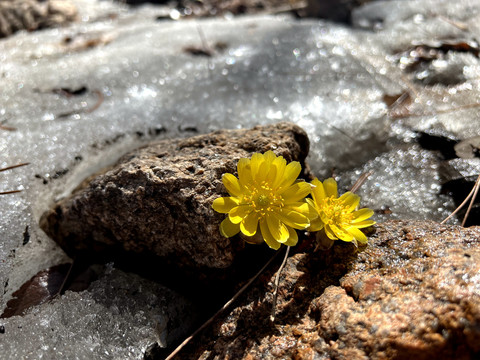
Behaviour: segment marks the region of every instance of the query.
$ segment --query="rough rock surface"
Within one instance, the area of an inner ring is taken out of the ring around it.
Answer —
[[[287,123],[279,123],[271,126],[259,126],[249,130],[226,130],[185,139],[164,140],[126,155],[109,171],[93,179],[87,186],[57,204],[52,210],[45,213],[41,220],[41,227],[70,254],[77,250],[110,248],[157,255],[182,266],[216,268],[224,268],[230,265],[238,248],[242,246],[243,242],[225,238],[220,235],[218,227],[224,216],[213,211],[211,205],[214,199],[226,193],[221,180],[222,174],[226,172],[235,173],[238,160],[243,157],[249,157],[252,153],[273,150],[288,161],[297,160],[303,164],[308,152],[309,142],[307,135],[300,127]]]
[[[376,226],[366,248],[355,254],[352,244],[336,243],[328,252],[310,253],[298,253],[290,257],[281,277],[275,325],[269,322],[272,295],[273,271],[266,274],[231,313],[219,321],[181,355],[182,359],[409,359],[478,359],[480,347],[480,227],[464,228],[425,221],[390,221]]]
[[[77,15],[77,11],[74,5],[70,1],[60,0],[49,0],[45,1],[35,0],[0,0],[0,38],[8,36],[19,30],[26,30],[30,31],[50,27],[61,25],[74,20]]]

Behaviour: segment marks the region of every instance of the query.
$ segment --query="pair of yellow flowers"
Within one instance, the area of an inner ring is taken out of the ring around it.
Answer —
[[[289,163],[281,156],[276,156],[271,150],[263,154],[255,152],[250,159],[246,158],[240,159],[237,165],[238,178],[228,172],[223,175],[222,181],[230,196],[215,199],[212,206],[215,211],[229,215],[220,224],[220,233],[226,237],[231,237],[241,232],[247,242],[256,243],[264,241],[273,249],[279,249],[281,245],[294,246],[299,241],[296,230],[321,231],[331,240],[355,241],[361,243],[367,243],[367,236],[359,229],[374,225],[374,221],[368,219],[373,215],[373,211],[367,208],[357,210],[360,200],[358,195],[348,192],[339,197],[336,180],[330,178],[322,182],[315,178],[312,182],[296,181],[301,171],[301,163],[294,161]]]

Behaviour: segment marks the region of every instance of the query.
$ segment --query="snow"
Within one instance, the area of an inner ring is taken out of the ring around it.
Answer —
[[[248,16],[235,18],[169,21],[156,19],[168,11],[163,7],[148,5],[133,9],[109,1],[77,0],[82,20],[64,28],[50,29],[32,33],[21,32],[0,41],[0,119],[4,126],[15,127],[16,131],[0,130],[0,167],[26,162],[30,165],[1,173],[0,191],[22,189],[22,193],[0,196],[0,280],[4,295],[0,304],[4,308],[12,293],[39,270],[70,260],[38,227],[39,216],[56,200],[67,195],[85,178],[118,159],[125,152],[154,139],[190,136],[223,128],[244,128],[281,121],[291,121],[303,127],[309,134],[311,145],[308,161],[313,172],[321,178],[337,174],[344,188],[348,188],[363,171],[374,171],[361,190],[362,204],[377,209],[387,205],[394,213],[378,218],[411,218],[441,220],[453,210],[453,200],[439,194],[441,179],[438,173],[440,159],[433,153],[422,149],[414,142],[415,132],[436,129],[459,139],[480,134],[479,109],[468,105],[477,102],[480,70],[477,58],[471,55],[451,56],[424,71],[434,84],[429,86],[419,83],[417,74],[405,73],[395,59],[397,55],[417,43],[425,44],[444,38],[473,38],[478,34],[479,3],[461,0],[452,5],[446,1],[390,1],[370,3],[353,14],[355,28],[316,19],[298,21],[288,16]],[[66,335],[60,341],[75,341],[82,354],[101,337],[77,341],[93,330],[89,325],[68,335],[76,325],[69,311],[78,311],[84,316],[98,316],[101,311],[88,293],[70,293],[48,305],[39,306],[23,320],[14,317],[11,324],[47,321],[49,326],[61,326]],[[33,351],[48,357],[58,340],[46,340],[42,332],[30,328],[26,336],[12,336],[12,345],[0,345],[9,354],[28,357],[26,353],[18,353],[21,342],[30,339],[46,344],[46,349],[36,346]],[[398,119],[389,118],[383,95],[396,95],[407,91],[417,96],[409,108],[414,115]],[[455,76],[463,68],[463,82],[455,86],[444,86],[438,74]],[[136,341],[130,337],[111,358],[136,358],[126,349]],[[187,51],[191,47],[202,48],[213,56],[194,56]],[[460,31],[455,21],[467,26],[470,32]],[[110,351],[107,345],[98,343],[97,351]],[[64,90],[79,90],[79,94],[70,96]],[[113,315],[109,321],[129,322]],[[28,226],[29,243],[23,244]],[[429,9],[436,3],[436,14]]]

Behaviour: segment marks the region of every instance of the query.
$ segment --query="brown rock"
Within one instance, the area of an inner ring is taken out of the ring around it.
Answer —
[[[280,283],[276,323],[269,323],[272,295],[273,269],[241,300],[241,304],[215,324],[181,354],[181,359],[421,359],[478,359],[480,354],[480,227],[464,228],[423,221],[391,221],[376,226],[366,248],[356,254],[351,244],[338,242],[326,253],[298,253],[289,258]]]
[[[256,127],[250,130],[225,130],[186,139],[164,140],[127,154],[115,166],[105,173],[96,177],[84,188],[79,190],[70,197],[60,202],[42,216],[41,227],[71,255],[79,250],[121,249],[132,252],[155,255],[182,266],[214,268],[224,268],[231,265],[235,252],[244,245],[242,241],[221,237],[218,226],[225,216],[212,211],[211,205],[214,199],[226,193],[220,178],[224,172],[236,173],[236,164],[241,157],[250,157],[252,153],[273,150],[288,161],[297,160],[303,164],[309,148],[308,137],[302,129],[290,123],[280,123],[275,125]]]
[[[38,0],[0,0],[0,38],[8,36],[20,30],[26,30],[31,31],[39,29],[57,26],[70,22],[76,19],[77,13],[76,7],[69,0],[48,0],[44,1]]]

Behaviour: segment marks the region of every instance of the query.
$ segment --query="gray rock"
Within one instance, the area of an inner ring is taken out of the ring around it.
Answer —
[[[368,245],[357,254],[352,244],[336,243],[329,251],[317,253],[298,253],[289,258],[281,277],[277,307],[277,318],[275,324],[269,322],[275,267],[262,277],[263,281],[253,287],[236,308],[219,320],[193,345],[180,354],[182,359],[232,358],[240,359],[474,359],[480,355],[480,227],[465,228],[441,225],[428,221],[390,221],[375,226],[375,233],[370,236]]]
[[[279,123],[271,126],[259,126],[249,130],[225,130],[185,139],[163,140],[125,155],[112,169],[96,177],[83,189],[78,190],[70,197],[59,202],[54,208],[43,215],[40,223],[45,232],[61,245],[67,253],[72,254],[77,250],[99,250],[103,248],[121,248],[127,251],[157,255],[164,260],[182,266],[193,267],[224,268],[230,266],[235,254],[242,246],[242,241],[234,238],[228,239],[220,235],[219,226],[225,215],[217,213],[210,207],[214,199],[227,194],[220,179],[224,172],[236,173],[237,161],[243,157],[250,157],[253,152],[264,152],[271,150],[282,156],[289,162],[295,160],[303,164],[308,153],[309,143],[306,133],[299,127],[289,123]]]

